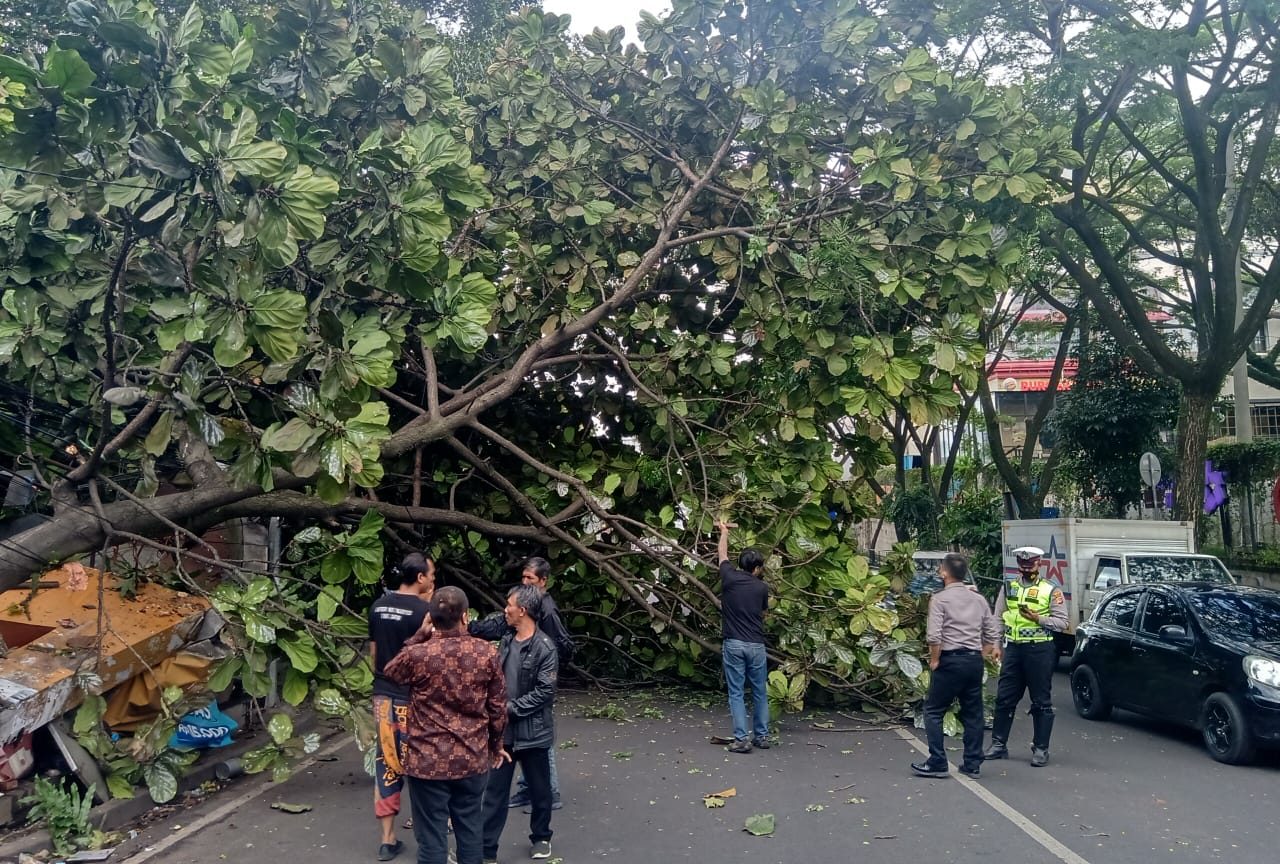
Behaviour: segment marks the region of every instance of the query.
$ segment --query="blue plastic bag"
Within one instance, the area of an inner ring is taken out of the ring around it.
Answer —
[[[224,747],[232,744],[232,733],[238,729],[236,721],[221,711],[214,700],[208,707],[195,710],[182,717],[169,743],[170,747],[189,749],[211,749]]]

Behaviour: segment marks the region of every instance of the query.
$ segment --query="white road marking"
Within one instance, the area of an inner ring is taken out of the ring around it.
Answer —
[[[266,779],[261,783],[204,814],[178,831],[173,832],[125,860],[131,864],[142,864],[164,854],[175,845],[191,838],[206,828],[234,814],[239,808],[272,790],[278,789],[281,785]],[[350,736],[343,734],[338,741],[319,751],[296,765],[293,770],[295,774],[312,766],[322,758],[329,756],[355,743]]]
[[[1090,864],[1087,860],[1073,851],[1042,829],[1035,823],[977,781],[957,772],[953,772],[960,784],[1030,837],[1051,854],[1066,864]],[[897,734],[919,752],[927,757],[929,753],[927,745],[910,731],[903,728],[896,728]]]

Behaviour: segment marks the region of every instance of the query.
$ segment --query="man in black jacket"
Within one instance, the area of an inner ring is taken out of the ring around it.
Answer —
[[[520,764],[529,788],[531,809],[530,831],[531,859],[550,858],[552,797],[550,779],[550,754],[554,739],[554,719],[553,708],[558,676],[558,659],[555,645],[550,637],[539,630],[536,624],[543,596],[534,586],[520,585],[509,592],[505,613],[506,621],[514,631],[502,637],[499,652],[508,694],[508,720],[504,747],[514,761],[504,763],[491,772],[486,787],[484,805],[483,853],[485,862],[496,862],[499,843],[507,818],[510,792],[516,763]]]
[[[572,638],[560,618],[557,605],[547,590],[551,566],[545,558],[535,556],[526,559],[522,566],[522,584],[537,587],[542,593],[542,599],[536,622],[538,630],[550,637],[555,644],[561,665],[570,662],[575,650]],[[468,629],[471,636],[498,641],[511,630],[504,613],[496,613],[492,616],[473,622]],[[553,810],[560,810],[562,805],[555,754],[553,749],[550,753],[550,772],[552,792]],[[510,797],[509,804],[512,808],[525,807],[531,803],[527,783],[524,777],[520,776],[517,782],[516,792]]]

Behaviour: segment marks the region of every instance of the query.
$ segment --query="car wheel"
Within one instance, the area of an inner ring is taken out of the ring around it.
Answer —
[[[1074,704],[1079,715],[1086,719],[1099,721],[1108,719],[1112,712],[1112,706],[1103,693],[1096,673],[1088,665],[1081,665],[1074,670],[1071,676],[1071,688]]]
[[[1250,761],[1254,754],[1255,748],[1246,719],[1236,700],[1226,693],[1218,692],[1210,695],[1201,710],[1201,726],[1204,742],[1210,754],[1215,760],[1228,764],[1240,764]]]

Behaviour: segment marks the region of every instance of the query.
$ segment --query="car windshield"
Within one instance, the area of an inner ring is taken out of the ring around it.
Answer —
[[[1163,555],[1134,555],[1127,558],[1128,571],[1131,582],[1178,582],[1201,581],[1230,584],[1230,577],[1218,560],[1212,557],[1198,557]]]
[[[1209,630],[1223,635],[1263,642],[1280,642],[1280,593],[1274,596],[1236,593],[1212,590],[1191,594],[1188,599],[1204,625]]]

